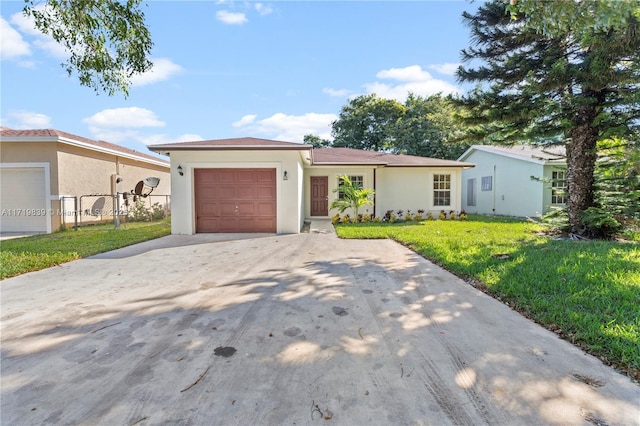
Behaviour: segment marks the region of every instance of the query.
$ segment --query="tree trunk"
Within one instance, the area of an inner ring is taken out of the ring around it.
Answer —
[[[571,141],[566,145],[567,153],[567,209],[571,234],[589,236],[589,229],[581,222],[580,213],[590,207],[594,206],[594,173],[597,156],[596,150],[598,135],[598,130],[594,124],[597,113],[595,105],[587,105],[580,108],[576,117],[576,125],[571,131]]]

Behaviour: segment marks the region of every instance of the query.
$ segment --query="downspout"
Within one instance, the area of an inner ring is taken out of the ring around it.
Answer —
[[[376,172],[377,168],[375,166],[373,169],[373,188],[374,192],[373,203],[373,217],[377,216],[376,215]]]
[[[492,210],[494,215],[496,214],[496,166],[494,163],[493,170],[493,176],[492,180],[493,180],[492,184],[493,194],[493,206]]]

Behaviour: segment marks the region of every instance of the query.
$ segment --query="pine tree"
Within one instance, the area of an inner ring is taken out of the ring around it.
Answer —
[[[462,51],[463,62],[475,65],[478,60],[483,64],[476,67],[461,67],[458,72],[460,82],[474,82],[480,84],[477,89],[461,99],[461,104],[468,108],[467,121],[475,126],[469,137],[482,138],[485,142],[507,144],[518,142],[566,145],[567,159],[567,210],[571,232],[578,235],[588,236],[593,234],[581,219],[581,213],[595,205],[594,188],[594,173],[597,156],[597,141],[606,138],[627,136],[640,126],[640,26],[631,6],[625,25],[614,28],[582,30],[579,35],[572,33],[570,26],[552,36],[545,35],[526,25],[526,15],[513,19],[505,9],[505,2],[494,0],[478,8],[475,14],[464,13],[463,17],[471,32],[472,47]],[[567,2],[575,6],[575,15],[593,13],[578,2]],[[538,7],[544,9],[546,2],[539,2]]]

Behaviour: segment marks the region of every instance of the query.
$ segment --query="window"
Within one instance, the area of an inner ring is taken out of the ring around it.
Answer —
[[[481,191],[492,191],[492,176],[484,176],[483,178],[482,176],[481,187]]]
[[[551,200],[552,204],[566,204],[566,171],[552,171],[552,195]]]
[[[359,188],[363,188],[364,186],[364,180],[362,175],[348,175],[349,180],[350,180],[355,187]],[[344,192],[339,189],[338,194],[338,198],[343,200],[344,196]],[[343,180],[340,178],[338,178],[338,189],[343,184]]]
[[[434,174],[434,206],[450,206],[451,202],[451,174]]]
[[[468,179],[467,182],[467,205],[470,206],[476,206],[476,179],[474,178],[472,179]]]

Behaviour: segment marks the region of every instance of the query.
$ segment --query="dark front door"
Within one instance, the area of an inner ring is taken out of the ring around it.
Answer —
[[[311,216],[328,216],[328,176],[311,176]]]

